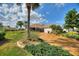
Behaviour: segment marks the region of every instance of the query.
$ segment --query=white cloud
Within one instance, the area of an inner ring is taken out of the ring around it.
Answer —
[[[9,8],[8,9],[8,5],[7,4],[3,4],[2,8],[1,6],[0,8],[0,12],[4,13],[5,15],[2,17],[6,18],[2,20],[6,20],[2,22],[6,24],[4,25],[11,24],[11,26],[14,26],[15,25],[17,21],[21,20],[22,21],[26,21],[27,19],[27,10],[25,6],[25,4],[23,4],[23,5],[18,7],[15,3],[14,6],[13,6]],[[44,22],[42,21],[46,19],[42,18],[42,15],[37,13],[38,12],[32,11],[31,12],[31,23],[39,23]],[[20,10],[20,7],[22,7],[22,12],[18,11]],[[17,18],[20,17],[20,19]],[[5,21],[6,21],[6,22],[5,23]]]
[[[34,14],[31,14],[31,22],[34,23],[40,23],[45,22],[43,21],[47,19],[42,18],[42,15],[37,13],[33,11],[31,12]]]

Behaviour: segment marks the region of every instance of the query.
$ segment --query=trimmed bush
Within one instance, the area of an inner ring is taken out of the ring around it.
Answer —
[[[51,46],[49,44],[45,43],[40,43],[42,44],[34,45],[29,45],[24,48],[33,55],[36,56],[70,56],[72,54],[68,53],[68,51],[63,50],[61,47]]]

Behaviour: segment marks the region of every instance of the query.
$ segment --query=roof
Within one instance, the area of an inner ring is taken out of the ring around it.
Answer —
[[[29,27],[34,28],[48,28],[48,25],[42,24],[33,24]]]

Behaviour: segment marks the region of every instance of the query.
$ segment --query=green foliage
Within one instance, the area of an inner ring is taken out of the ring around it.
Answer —
[[[23,22],[22,21],[18,21],[16,24],[18,25],[16,26],[20,26],[20,30],[22,28],[23,24]]]
[[[73,38],[79,40],[79,34],[76,32],[69,32],[64,35],[65,36],[69,38]]]
[[[34,45],[28,45],[24,48],[33,55],[36,56],[70,56],[72,54],[70,54],[66,51],[61,48],[62,47],[50,46],[49,44],[45,43],[40,43],[42,44]]]
[[[52,28],[53,32],[53,33],[58,34],[62,33],[63,31],[61,26],[59,25],[57,25],[53,24],[49,26]]]
[[[5,37],[5,31],[3,26],[1,22],[0,25],[0,41],[5,39],[4,35]]]
[[[79,40],[79,35],[74,35],[74,38],[77,40]]]
[[[79,13],[75,10],[77,9],[73,9],[69,10],[65,17],[65,21],[64,28],[68,28],[66,29],[71,28],[74,30],[73,28],[76,27],[78,27],[79,23],[79,19],[78,21],[79,17]]]
[[[24,35],[27,33],[23,30],[24,31],[19,30],[17,31],[7,31],[5,37],[5,38],[9,40],[5,43],[4,42],[2,46],[0,46],[0,56],[30,56],[31,54],[27,51],[23,50],[25,49],[20,49],[20,48],[16,46],[16,42],[20,40],[20,39],[24,39],[22,38],[27,35]],[[1,36],[0,35],[0,37],[1,37]],[[4,39],[4,41],[5,41],[5,40]]]
[[[0,31],[0,41],[5,39],[5,38],[4,35],[5,37],[5,32]]]

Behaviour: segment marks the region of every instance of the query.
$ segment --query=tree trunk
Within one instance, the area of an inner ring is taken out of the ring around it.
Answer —
[[[27,34],[28,34],[27,38],[30,39],[30,16],[31,6],[27,8],[28,15],[28,19],[27,28]]]

